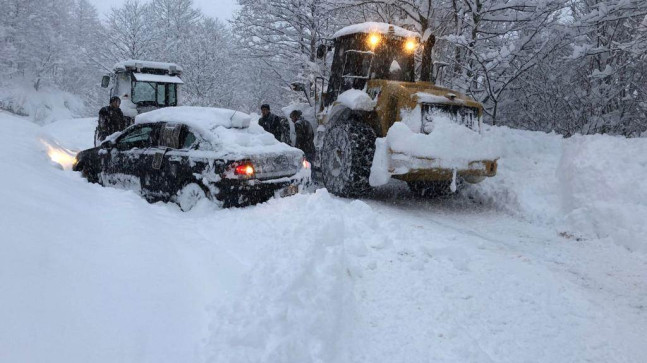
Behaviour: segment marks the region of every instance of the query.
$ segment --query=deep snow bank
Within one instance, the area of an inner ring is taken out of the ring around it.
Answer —
[[[577,136],[565,139],[559,135],[497,127],[485,126],[482,134],[501,146],[498,175],[474,186],[468,186],[464,192],[469,196],[535,222],[551,224],[566,235],[575,238],[607,238],[634,251],[645,251],[647,247],[647,229],[642,221],[647,220],[647,184],[640,182],[647,177],[647,139],[629,139],[604,135],[588,136]]]
[[[483,126],[482,136],[499,145],[500,151],[497,175],[476,185],[468,185],[464,192],[481,201],[513,214],[520,215],[530,220],[546,223],[556,223],[560,216],[560,189],[556,174],[556,169],[561,157],[564,139],[559,135],[513,129],[506,127]]]
[[[88,118],[62,119],[46,125],[41,128],[41,138],[50,139],[59,143],[66,148],[75,151],[79,151],[94,147],[93,140],[93,136],[98,123],[97,117],[92,117]]]
[[[0,108],[21,115],[28,116],[30,120],[42,125],[61,119],[68,119],[83,115],[87,111],[81,98],[70,93],[62,91],[52,87],[42,86],[38,91],[31,84],[25,84],[21,85],[9,85],[4,87],[0,87]]]
[[[362,274],[356,258],[368,255],[368,247],[381,248],[383,241],[375,213],[362,201],[347,202],[330,196],[326,190],[318,190],[313,196],[301,195],[285,200],[273,200],[249,212],[265,216],[265,223],[274,224],[274,219],[280,215],[280,219],[300,221],[294,224],[284,223],[278,229],[283,231],[280,239],[269,241],[259,253],[266,258],[258,260],[243,280],[245,288],[227,299],[215,313],[215,318],[211,326],[212,336],[209,346],[211,362],[338,362],[350,360],[339,355],[345,345],[350,327],[348,323],[353,315],[353,281]],[[286,202],[292,206],[289,210],[285,208]]]
[[[647,252],[647,185],[647,139],[629,139],[600,135],[592,136],[576,136],[567,140],[564,145],[564,151],[557,171],[558,179],[562,187],[562,209],[565,214],[565,224],[574,230],[588,237],[609,238],[632,250]]]
[[[40,138],[52,128],[44,129],[25,119],[0,111],[0,163],[2,170],[0,181],[0,287],[0,362],[195,362],[201,359],[202,340],[207,332],[208,314],[204,307],[235,284],[248,259],[255,259],[255,251],[246,240],[239,240],[237,230],[251,230],[253,222],[241,216],[242,211],[224,211],[216,216],[211,215],[211,205],[202,205],[207,212],[183,213],[173,204],[151,205],[134,193],[87,183],[78,173],[62,171],[52,166]],[[56,133],[68,140],[77,140],[79,146],[92,142],[93,130],[88,120],[71,120],[60,123]],[[272,230],[264,229],[259,233],[268,234]]]

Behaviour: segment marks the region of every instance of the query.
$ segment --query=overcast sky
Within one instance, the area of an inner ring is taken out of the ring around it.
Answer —
[[[230,19],[236,7],[236,0],[194,0],[194,4],[203,11],[206,15],[219,18],[224,21]],[[109,12],[112,7],[120,6],[125,0],[90,0],[97,8],[102,19],[104,19],[106,14]]]

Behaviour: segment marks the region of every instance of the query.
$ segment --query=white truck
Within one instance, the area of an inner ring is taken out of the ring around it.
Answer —
[[[138,114],[164,107],[175,106],[179,104],[180,87],[183,83],[181,78],[182,68],[178,64],[137,60],[127,60],[114,65],[112,73],[103,77],[101,85],[104,89],[110,87],[110,97],[117,96],[121,99],[121,109],[125,117],[133,118]]]

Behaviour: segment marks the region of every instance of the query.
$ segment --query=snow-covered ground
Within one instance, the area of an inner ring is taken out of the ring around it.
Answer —
[[[41,127],[1,111],[0,162],[2,169],[0,181],[0,362],[601,362],[643,362],[647,354],[647,266],[645,226],[647,195],[643,180],[646,172],[646,141],[598,137],[571,138],[499,128],[486,129],[485,134],[500,141],[503,150],[498,176],[449,198],[430,201],[412,198],[403,184],[392,182],[364,201],[335,198],[323,190],[240,209],[223,210],[205,201],[186,214],[173,204],[149,204],[134,193],[87,183],[76,173],[56,168],[49,160],[43,140],[73,150],[91,146],[94,127],[92,119],[66,120]]]

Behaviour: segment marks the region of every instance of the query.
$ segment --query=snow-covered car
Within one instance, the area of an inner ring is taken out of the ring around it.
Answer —
[[[156,110],[138,115],[134,124],[122,132],[111,135],[100,146],[79,152],[72,170],[79,171],[90,181],[104,185],[136,190],[149,201],[174,201],[184,210],[191,209],[199,199],[206,197],[225,206],[241,206],[265,201],[275,195],[284,196],[296,194],[310,178],[310,165],[300,150],[279,142],[256,123],[250,123],[250,115],[232,110],[202,107],[174,107]]]

